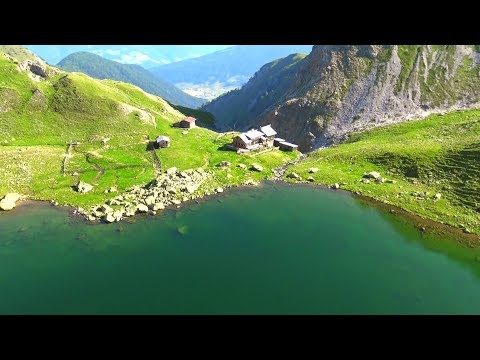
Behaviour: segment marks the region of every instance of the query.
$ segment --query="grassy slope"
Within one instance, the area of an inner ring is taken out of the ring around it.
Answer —
[[[360,193],[389,204],[397,206],[426,218],[467,229],[480,235],[480,110],[473,110],[461,112],[453,112],[443,116],[432,115],[422,121],[413,121],[376,129],[365,133],[352,136],[349,142],[314,152],[304,161],[288,170],[287,174],[294,171],[304,178],[312,176],[317,183],[330,185],[334,183],[346,183],[342,188]],[[395,184],[388,183],[378,184],[373,182],[368,184],[361,183],[362,173],[376,170],[388,179],[396,180]],[[319,171],[314,174],[307,174],[310,167],[318,167]],[[411,193],[429,192],[427,196],[419,197]],[[437,192],[442,194],[440,201],[432,198]]]
[[[214,185],[237,184],[249,178],[256,180],[272,175],[270,169],[292,159],[294,155],[277,151],[252,158],[218,150],[222,145],[230,141],[231,135],[219,137],[218,133],[202,128],[191,129],[186,135],[182,134],[182,129],[172,128],[172,124],[184,116],[160,98],[146,93],[132,85],[110,80],[96,80],[80,73],[63,74],[41,82],[34,82],[26,74],[18,71],[15,64],[0,56],[0,92],[7,93],[12,100],[0,112],[0,196],[7,192],[15,191],[30,195],[36,199],[55,200],[62,204],[91,205],[102,202],[116,194],[105,195],[104,191],[116,184],[121,191],[133,185],[146,183],[155,176],[151,152],[146,151],[146,137],[153,138],[161,134],[170,136],[172,140],[171,148],[156,150],[165,168],[174,166],[180,169],[200,167],[215,170]],[[71,156],[66,166],[67,176],[61,175],[61,166],[66,148],[66,142],[77,141],[81,143]],[[71,188],[79,179],[95,184],[94,191],[80,195]],[[241,170],[234,165],[240,162],[262,164],[267,171],[261,173]],[[36,88],[45,94],[43,107],[31,106]],[[233,165],[230,170],[214,166],[222,160],[232,161]],[[136,110],[127,114],[118,109],[120,103],[127,104]],[[105,147],[101,141],[104,137],[112,138]],[[155,120],[157,126],[146,116],[149,112]],[[105,170],[102,176],[93,163]],[[142,109],[149,111],[142,115]]]
[[[111,79],[125,82],[133,84],[152,94],[158,95],[168,101],[173,103],[191,107],[200,107],[206,100],[194,97],[187,94],[173,85],[160,79],[138,65],[127,64],[123,64],[110,60],[104,58],[98,55],[86,52],[78,52],[69,55],[59,62],[58,67],[66,71],[75,71],[82,72],[92,77],[99,79]]]

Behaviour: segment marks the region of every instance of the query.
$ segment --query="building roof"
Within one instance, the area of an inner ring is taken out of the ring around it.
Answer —
[[[244,133],[243,134],[247,136],[249,139],[254,140],[263,136],[264,136],[264,133],[259,131],[255,129],[252,129]]]
[[[241,140],[247,144],[251,143],[251,139],[250,141],[247,136],[243,133],[241,134],[238,135],[238,136]]]
[[[186,121],[190,123],[194,122],[197,120],[194,118],[189,116],[189,117],[184,118],[182,121]]]
[[[282,145],[288,146],[296,148],[298,147],[298,145],[284,141],[279,143]]]
[[[170,142],[170,138],[167,136],[158,136],[156,139],[157,142],[164,141]]]
[[[262,132],[267,136],[273,136],[277,134],[277,132],[272,128],[270,124],[265,126],[264,126],[260,128],[261,132]]]

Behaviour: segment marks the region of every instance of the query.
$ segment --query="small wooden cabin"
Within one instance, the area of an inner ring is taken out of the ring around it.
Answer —
[[[158,147],[165,148],[170,146],[170,138],[167,136],[158,136],[156,139],[156,140]]]
[[[279,143],[279,149],[285,151],[293,151],[298,149],[298,145],[294,144],[284,141]]]
[[[196,119],[192,117],[187,117],[185,118],[179,122],[179,127],[184,128],[191,128],[195,127],[195,123]]]

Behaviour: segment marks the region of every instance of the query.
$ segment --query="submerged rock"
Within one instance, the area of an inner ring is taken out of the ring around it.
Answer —
[[[177,227],[177,232],[181,235],[186,235],[188,232],[188,227],[186,225],[182,225],[182,226]]]

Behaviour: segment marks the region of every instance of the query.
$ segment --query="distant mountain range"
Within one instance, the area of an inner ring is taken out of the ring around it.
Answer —
[[[58,63],[57,67],[70,72],[82,72],[94,78],[101,79],[111,79],[130,83],[135,85],[147,92],[157,95],[174,104],[180,105],[191,108],[197,108],[203,104],[206,100],[191,96],[176,87],[172,84],[156,76],[154,76],[147,70],[138,65],[128,64],[123,64],[110,60],[104,58],[98,55],[87,52],[78,52],[69,55]]]
[[[232,46],[230,45],[27,45],[26,47],[51,65],[56,64],[64,58],[73,53],[85,51],[99,55],[107,59],[123,63],[140,65],[147,69],[152,67],[193,57],[205,55]]]
[[[161,78],[174,84],[191,94],[201,94],[206,98],[211,99],[226,91],[239,87],[246,83],[251,76],[263,65],[276,59],[281,58],[293,53],[310,53],[312,45],[240,45],[235,46],[199,57],[154,67],[149,70],[154,74]]]

